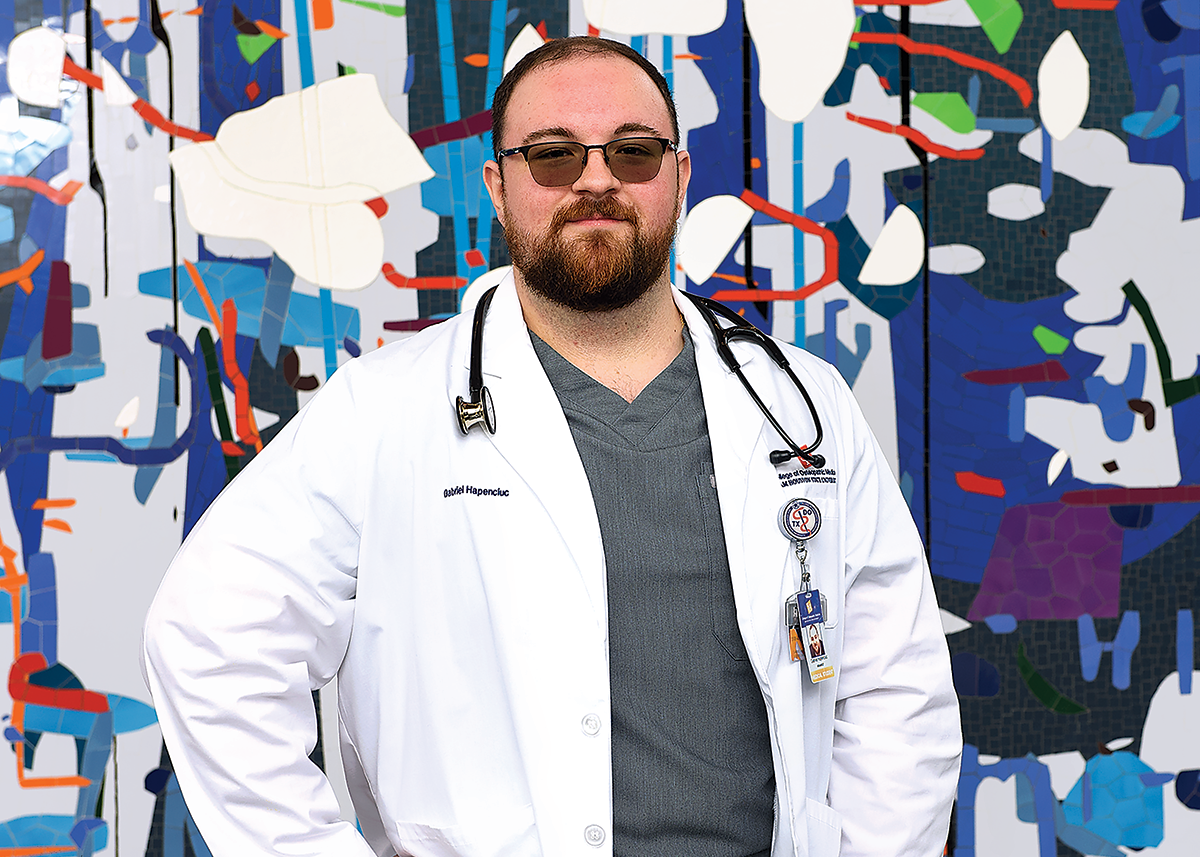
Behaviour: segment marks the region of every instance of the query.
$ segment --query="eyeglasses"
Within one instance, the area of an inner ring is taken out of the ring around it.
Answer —
[[[580,143],[564,141],[543,142],[502,150],[497,155],[501,158],[520,153],[525,158],[532,177],[540,185],[547,187],[559,187],[573,184],[582,175],[590,150],[597,149],[602,151],[606,164],[614,177],[622,182],[639,183],[650,181],[659,173],[666,149],[676,147],[669,139],[649,137],[630,137],[613,140],[605,144],[584,145]]]

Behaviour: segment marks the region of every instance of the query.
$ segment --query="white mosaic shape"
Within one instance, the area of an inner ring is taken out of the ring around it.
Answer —
[[[135,395],[125,404],[119,412],[114,422],[114,426],[118,428],[125,429],[131,427],[137,420],[140,408],[140,397]]]
[[[1175,772],[1200,768],[1200,732],[1195,727],[1200,720],[1200,671],[1193,671],[1191,693],[1185,695],[1180,692],[1178,672],[1172,671],[1161,682],[1151,699],[1143,725],[1139,756],[1143,762],[1156,771]],[[1200,813],[1185,806],[1174,796],[1174,783],[1163,788],[1163,822],[1164,838],[1156,847],[1145,852],[1156,857],[1194,857],[1200,836]]]
[[[760,94],[764,104],[773,114],[788,122],[802,122],[821,101],[825,93],[843,69],[856,17],[852,0],[806,0],[802,2],[781,3],[776,0],[745,0],[746,23],[754,40],[760,67]]]
[[[708,280],[742,234],[753,215],[753,209],[739,198],[731,195],[717,195],[703,200],[691,209],[681,229],[677,242],[677,261],[689,278],[698,284]]]
[[[925,5],[914,5],[910,7],[910,23],[916,25],[930,25],[968,28],[981,27],[981,22],[965,0],[941,0],[941,2]],[[887,17],[895,21],[900,21],[900,6],[882,6],[878,8]]]
[[[1070,457],[1066,450],[1058,449],[1048,462],[1046,480],[1048,486],[1053,484],[1059,477],[1070,459]]]
[[[971,273],[982,268],[986,261],[984,254],[978,248],[964,244],[938,245],[930,249],[929,260],[930,270],[937,273],[955,275]]]
[[[508,74],[524,56],[543,45],[545,41],[539,32],[531,25],[527,23],[518,33],[507,50],[503,64],[503,73]]]
[[[974,857],[1012,857],[1016,855],[1030,855],[1038,853],[1038,825],[1021,821],[1016,814],[1016,776],[1003,781],[989,776],[981,781],[975,795],[974,817],[975,835]]]
[[[115,67],[101,56],[97,54],[100,64],[105,104],[110,107],[130,107],[139,99]]]
[[[1033,186],[1015,183],[1008,183],[992,189],[987,194],[987,210],[990,215],[1010,221],[1024,221],[1040,215],[1045,212],[1045,205],[1041,198],[1041,190]]]
[[[1048,768],[1050,780],[1051,790],[1060,801],[1066,798],[1075,784],[1086,770],[1086,761],[1078,750],[1071,750],[1038,756],[1038,760]]]
[[[588,24],[604,31],[627,35],[658,33],[686,36],[699,35],[711,32],[721,26],[726,16],[726,0],[583,0],[583,10]]]
[[[1038,93],[1038,109],[1042,124],[1055,140],[1062,141],[1081,124],[1088,106],[1090,97],[1089,63],[1069,30],[1064,30],[1049,47],[1039,66],[1037,75]]]
[[[887,219],[858,276],[859,282],[865,285],[894,286],[908,282],[919,273],[924,262],[924,231],[918,218],[906,205],[898,205]]]
[[[948,611],[943,608],[939,608],[941,622],[944,634],[947,636],[963,631],[971,627],[972,623]]]
[[[236,114],[223,123],[214,140],[179,148],[170,157],[180,183],[189,222],[198,232],[219,237],[262,240],[283,258],[301,278],[321,287],[348,291],[369,286],[377,277],[383,260],[383,233],[376,216],[363,202],[432,177],[433,171],[412,141],[386,110],[372,75],[359,74],[333,79],[296,93],[280,96],[253,110]]]
[[[11,92],[27,104],[58,109],[62,102],[62,70],[66,52],[66,45],[60,34],[45,27],[35,27],[18,34],[8,45],[6,65],[7,84]]]
[[[1025,402],[1025,426],[1027,432],[1069,456],[1075,478],[1088,483],[1135,488],[1154,488],[1179,484],[1181,476],[1177,449],[1173,442],[1159,442],[1160,433],[1170,441],[1174,436],[1170,410],[1164,407],[1150,388],[1156,385],[1157,369],[1149,369],[1147,375],[1147,396],[1155,405],[1159,422],[1153,432],[1145,431],[1140,420],[1136,421],[1132,437],[1122,442],[1113,441],[1105,431],[1100,409],[1094,404],[1047,396],[1031,396]],[[1104,462],[1115,461],[1119,468],[1111,473],[1103,467]]]

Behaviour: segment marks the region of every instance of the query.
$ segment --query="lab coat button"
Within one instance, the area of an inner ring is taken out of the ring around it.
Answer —
[[[592,824],[586,827],[584,831],[585,840],[591,845],[595,847],[601,846],[605,840],[605,831],[601,826]]]
[[[595,736],[600,732],[601,726],[601,721],[599,716],[593,713],[589,713],[583,717],[581,724],[583,732],[589,736]]]

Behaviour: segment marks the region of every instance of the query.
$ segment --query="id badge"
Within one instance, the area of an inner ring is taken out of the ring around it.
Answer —
[[[793,662],[799,662],[802,658],[807,664],[810,678],[815,684],[835,676],[835,670],[825,644],[822,600],[818,590],[808,590],[796,593],[788,602],[787,615],[789,634],[789,654]]]

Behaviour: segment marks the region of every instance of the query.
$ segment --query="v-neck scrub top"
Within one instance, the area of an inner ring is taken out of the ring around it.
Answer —
[[[739,633],[707,426],[692,340],[685,331],[683,351],[630,403],[577,368],[531,332],[532,343],[560,402],[589,481],[599,521],[607,571],[611,691],[614,854],[618,857],[754,857],[770,853],[775,787],[766,706]]]

